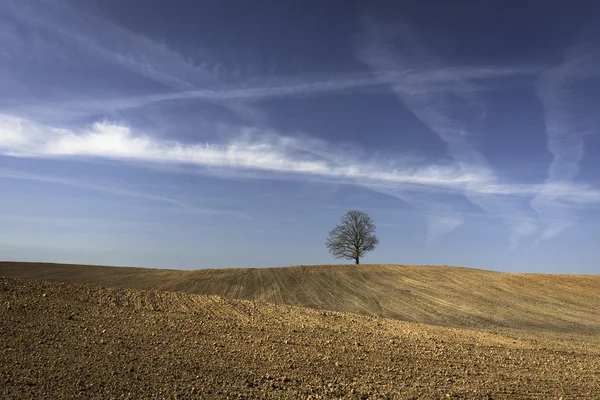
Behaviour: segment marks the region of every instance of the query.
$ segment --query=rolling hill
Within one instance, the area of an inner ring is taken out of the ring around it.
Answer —
[[[0,276],[154,290],[172,291],[234,298],[361,314],[445,326],[493,330],[510,329],[589,334],[600,334],[600,275],[558,275],[505,273],[455,267],[383,265],[366,265],[304,266],[257,269],[212,269],[188,271],[34,263],[0,262]]]
[[[600,344],[597,338],[583,335],[575,340],[543,336],[522,338],[506,334],[435,326],[395,320],[267,303],[190,294],[54,282],[31,281],[4,277],[0,282],[0,398],[49,399],[75,398],[110,399],[170,398],[175,399],[461,399],[596,399],[600,391]]]

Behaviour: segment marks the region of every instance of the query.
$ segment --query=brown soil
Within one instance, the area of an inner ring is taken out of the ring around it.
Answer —
[[[403,321],[266,303],[178,293],[0,278],[0,398],[305,398],[414,398],[435,399],[458,398],[476,399],[565,398],[600,399],[600,342],[595,335],[538,334],[535,330],[496,334],[488,332],[426,325]],[[493,303],[498,296],[489,296],[488,302]]]
[[[84,283],[142,289],[176,291],[250,300],[257,300],[327,310],[350,312],[444,326],[502,331],[515,329],[540,332],[600,334],[600,275],[554,275],[505,273],[463,268],[449,267],[382,265],[352,265],[296,267],[257,269],[222,269],[187,271],[113,267],[81,266],[52,264],[0,262],[0,276],[78,283]]]

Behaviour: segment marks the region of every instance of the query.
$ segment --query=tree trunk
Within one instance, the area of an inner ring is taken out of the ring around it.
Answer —
[[[359,257],[356,257],[355,260],[355,264],[358,265],[359,265]]]

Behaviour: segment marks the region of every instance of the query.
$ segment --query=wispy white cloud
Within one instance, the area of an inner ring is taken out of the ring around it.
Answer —
[[[122,231],[133,229],[137,229],[160,228],[160,224],[155,222],[128,220],[119,220],[98,218],[80,217],[50,217],[27,215],[20,214],[4,215],[0,215],[0,220],[4,226],[17,226],[25,228],[23,229],[32,228],[28,231],[33,232],[41,226],[56,227],[71,229],[83,228],[90,227]]]
[[[598,47],[588,46],[578,47],[568,52],[563,63],[544,72],[538,81],[536,92],[544,108],[546,129],[548,140],[548,149],[554,158],[550,166],[548,179],[552,181],[571,180],[579,173],[579,164],[584,154],[584,138],[589,135],[598,132],[598,123],[600,119],[597,112],[598,105],[585,96],[586,88],[593,84],[600,85],[600,71],[597,67],[600,63],[600,43]]]
[[[577,214],[567,207],[554,194],[553,188],[557,185],[573,185],[573,179],[579,174],[580,163],[584,156],[585,137],[598,132],[600,124],[599,104],[588,93],[588,88],[600,88],[600,43],[596,43],[592,40],[585,45],[574,46],[566,52],[562,63],[543,72],[536,85],[536,93],[544,109],[544,118],[547,136],[548,150],[553,156],[545,186],[531,201],[532,206],[544,221],[544,226],[540,239],[547,239],[558,235],[566,229],[577,224]]]
[[[359,184],[375,190],[400,189],[407,191],[428,191],[466,194],[469,198],[482,197],[477,203],[483,203],[486,197],[496,196],[508,202],[515,198],[528,199],[545,189],[547,196],[557,199],[569,198],[571,204],[588,204],[600,201],[600,191],[588,185],[557,182],[553,184],[512,184],[489,181],[489,171],[472,166],[466,167],[460,164],[444,163],[435,164],[400,155],[393,160],[366,156],[363,152],[335,149],[325,141],[304,136],[283,136],[273,131],[241,127],[227,143],[188,143],[158,139],[137,131],[125,125],[103,121],[78,129],[48,126],[18,117],[0,114],[0,155],[27,158],[95,158],[155,164],[189,165],[201,168],[276,174],[303,179],[326,180],[342,183]],[[509,212],[507,208],[498,212]]]
[[[447,67],[444,61],[420,44],[418,39],[409,25],[401,24],[391,27],[366,18],[364,22],[365,30],[363,37],[356,49],[358,57],[375,71],[396,70],[400,73],[414,71],[432,71],[454,85],[441,86],[436,82],[428,80],[419,81],[417,85],[411,85],[408,91],[406,85],[396,84],[390,86],[408,109],[447,144],[449,155],[455,160],[463,172],[478,171],[482,179],[476,182],[470,182],[466,185],[465,194],[469,200],[490,214],[511,215],[506,221],[515,221],[514,214],[521,214],[525,222],[529,218],[517,204],[512,204],[512,199],[500,195],[507,191],[533,190],[531,186],[507,186],[499,183],[496,175],[484,156],[474,144],[486,112],[486,105],[479,95],[483,88],[473,84],[471,75],[460,73],[460,69]],[[521,222],[510,222],[512,226],[510,242],[518,241],[521,237],[535,233],[532,229],[523,229]]]
[[[434,213],[427,216],[427,223],[428,229],[427,236],[429,241],[433,241],[439,237],[449,234],[457,228],[465,223],[465,221],[462,214],[455,213],[442,215],[436,215]]]
[[[101,17],[72,3],[59,0],[48,0],[41,2],[7,0],[0,5],[0,9],[5,15],[39,33],[35,46],[11,34],[6,47],[16,47],[13,55],[43,52],[42,58],[57,57],[56,53],[60,49],[67,53],[64,57],[75,61],[91,57],[165,85],[167,90],[155,94],[129,97],[84,99],[60,102],[50,109],[43,104],[21,104],[15,106],[40,113],[56,113],[58,109],[65,113],[95,113],[131,109],[157,103],[186,100],[200,100],[221,105],[245,119],[264,119],[264,113],[254,106],[255,101],[271,98],[364,92],[386,89],[391,84],[402,87],[404,92],[420,95],[434,87],[437,94],[441,90],[450,90],[454,92],[468,92],[481,90],[489,86],[480,86],[477,82],[531,74],[537,71],[538,67],[466,67],[415,69],[358,72],[346,75],[315,78],[298,77],[280,78],[254,76],[247,79],[230,74],[206,54],[202,60],[192,61],[171,48],[165,43],[158,42]]]
[[[531,75],[535,68],[472,68],[468,67],[423,71],[404,71],[400,73],[392,71],[368,72],[361,72],[345,76],[337,76],[321,79],[293,78],[283,79],[262,79],[259,85],[242,83],[221,85],[217,88],[207,88],[177,91],[139,96],[72,101],[54,103],[51,111],[44,106],[29,106],[21,107],[30,112],[54,112],[58,109],[85,115],[134,109],[154,104],[178,101],[197,100],[224,105],[237,114],[252,120],[265,119],[265,115],[255,106],[256,102],[267,99],[287,97],[307,97],[327,95],[342,95],[354,93],[373,93],[373,91],[387,91],[390,84],[406,93],[418,96],[429,95],[436,95],[446,90],[464,93],[485,90],[491,86],[479,86],[474,83],[457,85],[457,76],[470,81],[498,79],[523,75]]]
[[[189,89],[198,84],[212,82],[214,71],[200,65],[195,65],[163,43],[158,43],[140,34],[131,31],[93,13],[64,0],[24,1],[6,0],[0,6],[0,11],[14,20],[32,29],[34,34],[39,35],[37,45],[33,50],[51,53],[60,49],[71,54],[84,54],[93,56],[115,66],[126,69],[173,88]],[[60,40],[65,47],[61,47],[55,42],[44,42],[46,36]],[[43,54],[47,56],[61,56],[56,54]],[[26,41],[22,45],[29,45]]]
[[[345,155],[332,153],[316,155],[316,145],[319,141],[280,136],[272,132],[246,128],[241,129],[238,136],[227,144],[186,144],[175,141],[165,141],[135,132],[127,126],[100,122],[79,131],[43,126],[32,121],[10,116],[0,116],[0,154],[18,157],[96,157],[117,160],[157,163],[177,163],[213,168],[223,168],[309,175],[351,180],[366,180],[377,183],[425,185],[446,187],[450,189],[462,186],[470,180],[479,179],[475,174],[461,174],[456,167],[449,165],[414,166],[402,164],[382,169],[374,162],[344,159]]]
[[[24,104],[30,119],[0,114],[0,154],[18,157],[51,158],[99,158],[166,165],[184,164],[235,175],[279,176],[359,185],[406,199],[410,191],[459,194],[489,214],[499,216],[509,224],[511,247],[542,229],[542,239],[557,234],[574,221],[577,207],[600,202],[600,192],[595,187],[574,181],[583,152],[583,137],[598,125],[589,123],[588,113],[581,119],[586,106],[572,86],[597,77],[598,54],[596,48],[572,50],[562,65],[544,72],[536,90],[545,108],[550,150],[554,157],[546,184],[503,183],[478,149],[477,138],[487,108],[480,94],[495,87],[489,82],[540,73],[539,67],[472,67],[450,66],[419,43],[409,26],[386,27],[372,20],[366,21],[364,38],[357,47],[357,54],[371,71],[327,77],[258,78],[246,79],[222,73],[215,62],[203,60],[191,61],[165,44],[157,42],[81,9],[77,4],[56,0],[39,2],[8,0],[0,3],[0,12],[37,33],[38,42],[34,51],[50,55],[58,48],[70,53],[69,60],[80,54],[165,85],[164,91],[155,94],[129,97],[80,99],[49,105]],[[124,124],[101,122],[77,128],[35,122],[37,114],[73,112],[85,115],[135,108],[163,102],[201,100],[222,105],[248,120],[263,118],[265,113],[256,107],[261,100],[276,98],[364,93],[389,89],[428,127],[444,141],[454,162],[426,163],[400,156],[392,161],[359,152],[339,150],[325,142],[305,137],[283,136],[267,129],[239,128],[229,136],[231,140],[212,143],[189,143],[161,140]],[[436,237],[450,232],[463,221],[462,214],[448,212],[449,218],[430,218],[430,237]],[[17,29],[5,38],[17,49],[28,55],[28,42],[19,40]],[[154,198],[184,209],[190,206],[177,200]],[[85,183],[58,180],[54,183],[85,187]],[[112,190],[91,185],[90,190]]]
[[[511,231],[509,235],[509,248],[513,249],[517,248],[520,243],[521,239],[525,237],[529,237],[537,233],[539,229],[539,223],[537,219],[533,217],[520,216],[511,222],[510,223],[511,227]]]
[[[204,52],[199,51],[194,60],[171,48],[168,43],[157,41],[108,20],[97,10],[93,12],[93,7],[63,0],[23,1],[6,0],[0,3],[0,12],[6,16],[8,22],[20,24],[13,27],[0,27],[0,48],[7,49],[6,58],[26,57],[32,59],[27,61],[73,65],[84,65],[91,59],[95,64],[104,63],[117,69],[138,75],[164,86],[164,90],[173,93],[203,89],[217,89],[233,77],[219,63]],[[78,99],[49,108],[43,104],[16,105],[15,107],[37,112],[71,114],[106,112],[137,107],[156,102],[156,95],[145,98],[119,99],[101,101],[91,100],[87,105],[85,95],[71,93],[69,97]],[[222,106],[243,118],[252,120],[263,118],[263,113],[249,104],[244,104],[226,96],[211,96],[204,99]],[[31,34],[24,38],[20,36],[20,26],[24,26]],[[70,93],[63,93],[62,98]]]
[[[106,185],[96,184],[80,180],[46,175],[35,174],[14,170],[4,168],[0,168],[0,179],[5,179],[26,180],[73,187],[75,188],[108,194],[121,197],[127,197],[150,201],[159,203],[163,203],[175,208],[189,213],[200,214],[217,214],[226,213],[230,216],[230,211],[226,210],[204,207],[198,207],[181,200],[169,197],[141,192],[113,185]],[[247,215],[240,217],[248,219]],[[237,216],[234,212],[232,215]]]
[[[229,100],[254,101],[270,98],[350,93],[364,91],[372,91],[374,87],[386,87],[392,84],[401,86],[405,92],[421,93],[425,90],[437,93],[444,90],[457,90],[465,93],[485,89],[479,88],[474,84],[458,86],[456,81],[457,77],[467,80],[490,80],[523,75],[531,75],[537,69],[531,68],[474,68],[468,67],[425,71],[404,71],[400,73],[393,71],[380,71],[376,73],[357,73],[346,76],[337,76],[326,79],[304,79],[290,78],[281,84],[281,79],[274,80],[270,79],[263,80],[262,85],[258,86],[239,85],[222,87],[218,89],[198,89],[121,99],[105,100],[97,104],[105,106],[109,104],[116,108],[132,108],[159,102],[190,99],[217,101]]]
[[[431,95],[435,96],[446,90],[456,91],[465,94],[469,92],[485,90],[491,86],[480,86],[474,83],[467,85],[457,85],[457,76],[473,82],[479,80],[487,81],[522,75],[532,75],[534,68],[473,68],[467,67],[424,71],[384,72],[361,72],[350,75],[318,79],[313,78],[263,79],[250,85],[243,82],[231,83],[214,88],[171,91],[148,95],[113,98],[100,98],[84,100],[53,102],[52,106],[30,104],[13,107],[23,113],[44,116],[58,113],[76,115],[90,115],[129,110],[157,104],[191,100],[202,101],[222,105],[244,119],[261,122],[267,119],[265,112],[258,108],[257,102],[269,99],[291,97],[312,97],[326,95],[345,95],[355,93],[370,93],[388,91],[389,85],[415,96]]]

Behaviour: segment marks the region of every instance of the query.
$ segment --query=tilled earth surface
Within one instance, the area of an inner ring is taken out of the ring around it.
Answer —
[[[135,289],[172,291],[291,305],[323,310],[347,312],[441,326],[471,329],[512,329],[530,331],[550,331],[558,333],[573,333],[600,334],[600,275],[563,275],[506,273],[456,267],[388,265],[333,265],[246,269],[168,270],[58,264],[0,262],[0,276],[48,281],[113,286]]]
[[[343,313],[200,295],[0,278],[0,397],[5,398],[344,398],[505,399],[537,398],[544,399],[600,399],[600,342],[595,335],[568,336],[563,334],[519,331],[497,333],[449,328]]]

